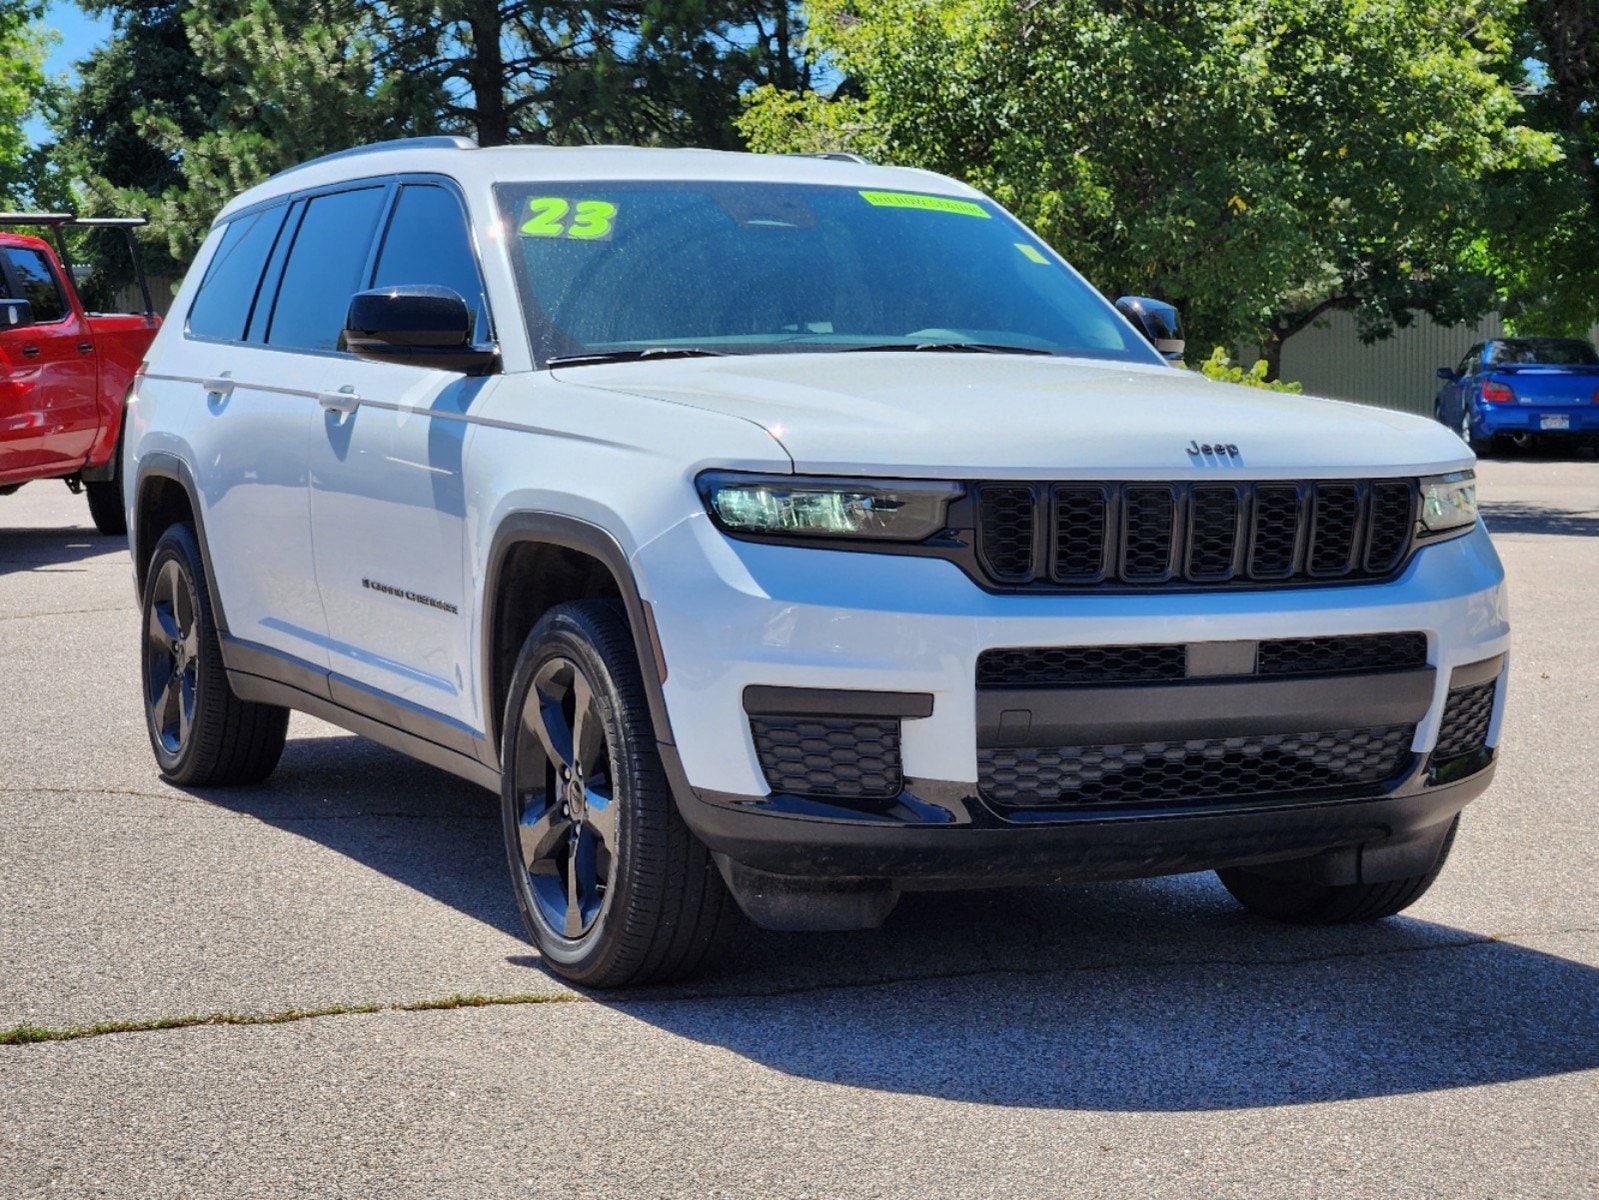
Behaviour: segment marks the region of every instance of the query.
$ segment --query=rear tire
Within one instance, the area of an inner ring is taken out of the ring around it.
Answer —
[[[502,810],[505,841],[516,900],[530,935],[552,972],[579,985],[604,988],[681,979],[702,969],[721,952],[738,923],[738,912],[709,853],[683,823],[662,768],[631,631],[622,608],[610,600],[559,604],[538,623],[521,650],[510,690],[502,735]]]
[[[1463,408],[1457,433],[1473,452],[1479,457],[1489,457],[1494,449],[1494,437],[1476,437],[1472,431],[1470,407]]]
[[[127,532],[126,513],[124,506],[121,454],[120,445],[115,454],[112,480],[100,482],[87,482],[84,486],[91,517],[98,532],[104,536],[125,536]]]
[[[1366,884],[1328,885],[1277,879],[1248,868],[1230,868],[1217,871],[1220,881],[1239,903],[1254,914],[1281,922],[1305,925],[1324,925],[1368,922],[1393,916],[1417,901],[1434,882],[1448,859],[1459,823],[1458,814],[1446,833],[1433,866],[1426,873],[1390,881]]]
[[[141,606],[143,637],[141,664],[147,729],[160,770],[171,782],[189,788],[257,783],[272,773],[284,749],[289,715],[287,708],[241,701],[232,691],[224,667],[197,537],[191,524],[181,522],[169,528],[157,542],[149,566]]]

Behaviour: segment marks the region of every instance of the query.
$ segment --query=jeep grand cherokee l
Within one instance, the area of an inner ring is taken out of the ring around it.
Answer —
[[[553,971],[594,987],[679,977],[705,963],[741,911],[767,928],[848,929],[878,924],[907,889],[1139,877],[1212,868],[1247,909],[1297,923],[1383,918],[1416,900],[1444,864],[1462,807],[1490,782],[1509,634],[1501,567],[1476,514],[1471,452],[1437,423],[1388,411],[1211,383],[1168,362],[1175,331],[1159,304],[1128,302],[1139,329],[999,205],[952,179],[850,159],[606,148],[497,148],[433,139],[352,150],[276,175],[221,211],[130,402],[125,475],[143,630],[144,696],[156,761],[171,780],[193,786],[261,781],[278,762],[290,708],[304,710],[500,792],[511,880],[530,934]]]

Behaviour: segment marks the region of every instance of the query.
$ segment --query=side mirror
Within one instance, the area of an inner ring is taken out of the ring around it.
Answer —
[[[30,302],[22,299],[0,299],[0,333],[33,325],[34,321]]]
[[[470,374],[480,374],[492,369],[498,359],[495,347],[472,345],[473,317],[463,298],[451,289],[433,285],[407,285],[376,289],[356,294],[351,301],[344,334],[345,347],[363,359],[407,364]]]
[[[1146,297],[1124,296],[1116,301],[1115,307],[1138,328],[1159,353],[1170,360],[1181,360],[1185,346],[1179,311],[1172,305]]]
[[[1452,368],[1442,367],[1437,369],[1436,375],[1438,379],[1448,382],[1454,382],[1460,378],[1459,374]]]

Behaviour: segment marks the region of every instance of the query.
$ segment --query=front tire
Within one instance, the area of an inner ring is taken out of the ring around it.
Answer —
[[[720,951],[737,922],[736,909],[708,852],[682,822],[659,758],[631,630],[619,605],[605,600],[557,605],[537,624],[521,651],[510,689],[502,734],[502,811],[506,848],[517,902],[530,936],[551,970],[576,984],[604,988],[681,979],[701,969]]]
[[[1423,874],[1382,882],[1344,885],[1328,885],[1281,879],[1279,870],[1270,875],[1250,868],[1230,868],[1217,871],[1219,880],[1240,904],[1255,914],[1272,920],[1301,925],[1324,925],[1369,922],[1392,916],[1413,904],[1428,890],[1443,868],[1452,849],[1459,821],[1457,814],[1444,837],[1432,867]]]
[[[172,782],[186,788],[257,783],[273,772],[285,745],[289,713],[285,708],[242,701],[232,691],[224,666],[197,538],[193,526],[182,522],[169,528],[159,539],[152,554],[141,606],[143,622],[142,683],[148,734],[161,772]]]

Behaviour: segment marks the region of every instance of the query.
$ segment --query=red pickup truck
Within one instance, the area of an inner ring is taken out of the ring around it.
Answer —
[[[96,529],[107,535],[126,533],[119,446],[124,400],[159,326],[139,262],[132,229],[146,222],[138,218],[78,218],[71,214],[0,213],[0,497],[37,479],[62,478],[74,491],[85,490]],[[124,232],[146,310],[142,314],[112,315],[86,312],[73,281],[63,229],[106,226]],[[7,227],[46,227],[55,235],[55,248],[40,238],[5,232]]]

